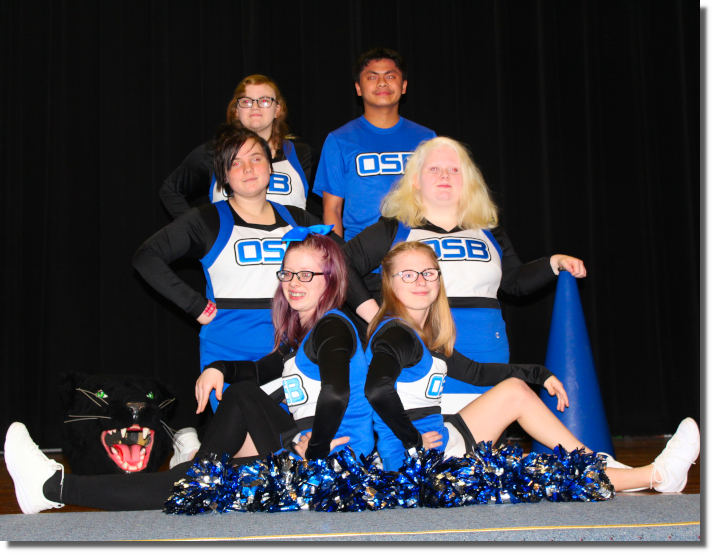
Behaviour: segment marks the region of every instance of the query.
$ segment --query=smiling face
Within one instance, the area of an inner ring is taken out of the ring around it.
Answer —
[[[230,169],[227,174],[228,183],[235,196],[248,198],[266,194],[270,178],[270,166],[268,158],[261,146],[254,140],[247,140],[240,149],[231,164]]]
[[[422,252],[412,251],[400,255],[394,260],[393,269],[389,275],[392,280],[393,295],[403,304],[414,320],[422,325],[428,313],[431,306],[436,300],[439,294],[440,280],[426,281],[422,274],[418,276],[416,281],[411,283],[405,283],[398,273],[404,271],[416,271],[421,273],[429,269],[436,271],[432,258]]]
[[[384,58],[380,60],[373,60],[364,67],[361,73],[359,83],[355,83],[357,94],[363,97],[364,107],[369,108],[391,107],[399,104],[402,94],[406,94],[407,81],[403,79],[402,73],[393,60]]]
[[[295,274],[290,282],[281,282],[282,291],[291,308],[298,313],[302,324],[313,315],[326,288],[326,278],[322,275],[314,275],[310,282],[301,282]],[[322,274],[324,266],[323,259],[318,252],[305,248],[299,248],[288,251],[284,258],[283,269],[295,273],[302,271],[309,271]]]
[[[260,108],[254,100],[264,96],[276,99],[276,95],[271,86],[264,84],[251,84],[246,86],[244,96],[254,99],[251,108],[236,107],[239,120],[244,127],[255,132],[267,140],[270,138],[274,120],[279,116],[281,110],[280,106],[275,100],[270,108]]]
[[[462,186],[462,177],[459,157],[452,148],[445,146],[433,150],[426,155],[421,169],[413,186],[420,191],[422,202],[428,208],[435,208],[439,209],[451,207],[456,209],[459,203]]]

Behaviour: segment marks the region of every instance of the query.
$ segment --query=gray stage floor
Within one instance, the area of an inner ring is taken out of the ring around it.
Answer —
[[[0,541],[51,540],[272,540],[427,541],[431,540],[474,541],[507,540],[515,541],[584,540],[700,540],[700,496],[676,494],[647,495],[619,494],[614,500],[600,503],[553,503],[475,506],[449,509],[405,509],[357,513],[321,513],[313,512],[212,514],[191,517],[165,515],[159,511],[64,513],[29,515],[7,515],[0,517]]]

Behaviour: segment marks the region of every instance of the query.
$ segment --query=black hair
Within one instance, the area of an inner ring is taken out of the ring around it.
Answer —
[[[213,139],[214,157],[214,171],[218,188],[221,192],[225,192],[228,197],[232,196],[232,191],[229,185],[227,176],[231,168],[233,162],[239,151],[248,140],[254,140],[262,149],[269,163],[271,173],[272,171],[272,160],[271,151],[267,141],[254,132],[238,126],[232,123],[224,123],[219,126]]]
[[[372,61],[377,61],[383,59],[389,59],[393,61],[402,74],[404,82],[407,78],[407,66],[405,60],[397,51],[382,47],[375,47],[361,54],[354,65],[353,70],[353,74],[354,82],[359,83],[361,73],[365,67]]]

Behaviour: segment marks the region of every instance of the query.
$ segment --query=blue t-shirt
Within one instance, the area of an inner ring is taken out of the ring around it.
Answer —
[[[313,190],[321,196],[326,192],[344,199],[343,217],[344,237],[347,241],[367,227],[376,222],[380,216],[380,203],[395,181],[403,174],[406,161],[421,142],[437,137],[433,131],[401,117],[396,125],[387,129],[377,128],[361,116],[329,134],[324,144]]]

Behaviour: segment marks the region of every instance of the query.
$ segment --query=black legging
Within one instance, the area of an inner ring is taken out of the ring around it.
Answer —
[[[234,455],[240,450],[249,432],[258,452],[258,456],[233,459],[233,463],[243,464],[266,457],[270,453],[278,450],[282,447],[280,435],[296,427],[290,415],[260,389],[258,385],[250,382],[242,382],[232,385],[223,393],[223,397],[207,430],[197,455],[212,452],[220,454],[224,452]],[[173,488],[174,483],[183,477],[193,462],[189,461],[180,464],[167,471],[151,473],[80,476],[69,474],[65,476],[61,498],[59,492],[60,473],[55,474],[45,485],[44,489],[47,499],[68,504],[117,511],[162,509]]]

